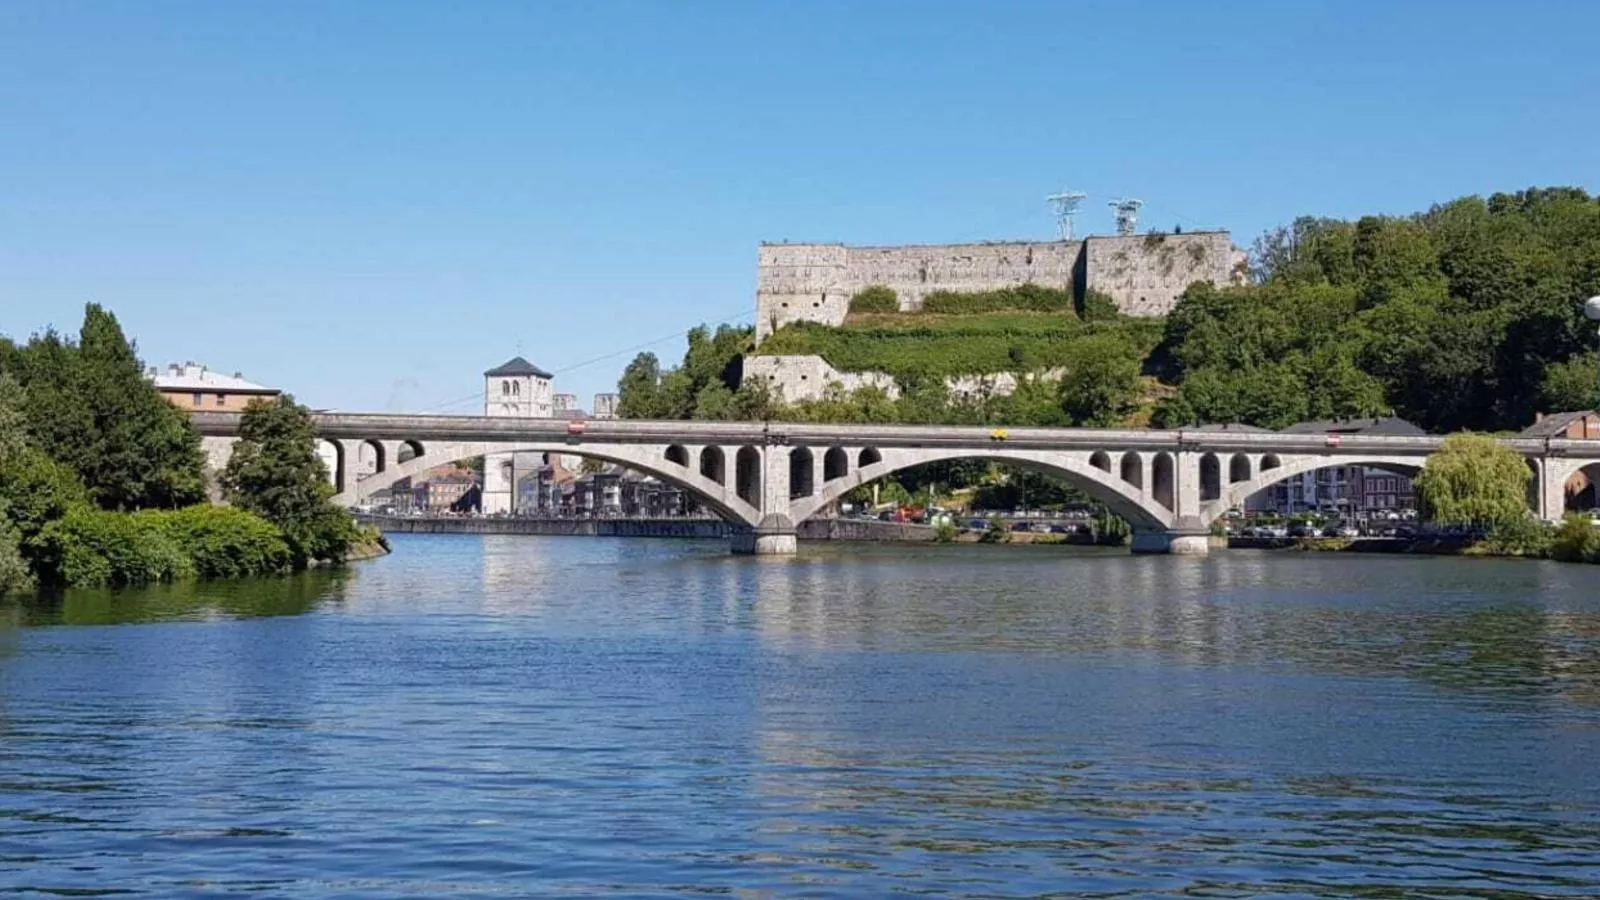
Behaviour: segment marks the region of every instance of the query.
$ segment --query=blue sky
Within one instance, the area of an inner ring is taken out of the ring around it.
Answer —
[[[610,388],[635,347],[706,321],[752,318],[756,243],[782,239],[884,243],[1051,237],[1054,225],[1042,197],[1069,186],[1092,194],[1079,230],[1108,231],[1106,200],[1125,193],[1147,201],[1141,226],[1229,227],[1240,245],[1293,216],[1413,211],[1459,195],[1558,183],[1600,189],[1600,4],[1583,2],[911,2],[259,3],[6,1],[0,4],[0,332],[20,337],[49,324],[75,331],[86,300],[112,307],[151,364],[192,359],[291,391],[316,407],[475,412],[481,371],[518,352],[558,374],[557,387],[583,396]],[[668,362],[682,355],[677,337],[653,347]]]

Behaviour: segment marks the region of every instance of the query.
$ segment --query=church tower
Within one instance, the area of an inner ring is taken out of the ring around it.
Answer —
[[[553,416],[553,375],[519,356],[485,372],[484,416],[492,417],[547,418]],[[481,509],[484,514],[509,514],[515,512],[515,495],[517,476],[515,454],[511,453],[486,454]]]

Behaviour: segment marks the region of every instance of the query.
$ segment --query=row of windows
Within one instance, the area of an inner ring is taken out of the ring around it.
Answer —
[[[204,399],[204,393],[195,391],[192,395],[192,404],[197,407],[202,406]],[[225,394],[219,393],[215,395],[215,406],[225,406],[227,401]]]

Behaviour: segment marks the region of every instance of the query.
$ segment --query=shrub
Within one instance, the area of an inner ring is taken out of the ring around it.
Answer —
[[[957,534],[957,529],[953,521],[949,517],[944,517],[940,519],[935,527],[934,536],[935,541],[941,543],[950,543],[955,541]]]
[[[899,310],[898,298],[895,291],[885,285],[871,285],[864,288],[852,297],[849,304],[849,313],[893,313]]]
[[[88,587],[135,585],[171,580],[194,575],[194,564],[181,548],[158,527],[150,517],[78,507],[68,512],[65,517],[46,526],[40,537],[49,576],[65,586]]]
[[[1080,356],[1079,341],[1096,336],[1115,335],[1125,339],[1132,354],[1146,355],[1160,339],[1161,322],[1154,320],[1121,320],[1113,322],[1084,323],[1074,319],[1012,313],[938,320],[915,316],[897,317],[893,320],[836,328],[810,323],[792,323],[769,336],[760,347],[760,355],[818,355],[842,372],[881,371],[893,376],[903,385],[916,379],[939,379],[955,375],[986,374],[1067,366]]]
[[[1600,528],[1596,528],[1589,516],[1583,513],[1569,513],[1555,531],[1551,538],[1548,553],[1554,559],[1569,562],[1600,562]]]
[[[180,510],[147,512],[138,514],[188,555],[197,575],[208,578],[232,578],[275,573],[287,569],[291,562],[291,551],[277,527],[259,517],[239,508],[197,505]]]
[[[1532,556],[1544,556],[1551,549],[1551,529],[1546,525],[1529,514],[1499,521],[1488,532],[1485,543],[1491,552],[1501,555]]]
[[[88,491],[70,468],[52,460],[38,449],[24,448],[0,460],[0,511],[15,530],[24,555],[28,555],[37,537],[50,522],[60,519],[72,508],[87,505],[89,501]]]
[[[1014,287],[982,292],[962,293],[939,291],[929,294],[923,301],[921,312],[954,315],[969,315],[1008,311],[1039,312],[1074,312],[1076,307],[1072,289],[1051,288],[1032,283],[1027,283]]]
[[[1093,290],[1086,290],[1077,311],[1080,318],[1089,322],[1114,320],[1120,317],[1120,310],[1113,299],[1109,295]]]
[[[986,530],[979,540],[984,543],[1009,543],[1011,535],[1000,516],[993,516],[988,521]]]

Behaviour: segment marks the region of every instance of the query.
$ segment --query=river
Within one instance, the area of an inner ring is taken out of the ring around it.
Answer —
[[[395,555],[339,572],[0,603],[0,893],[337,898],[587,896],[881,897],[897,893],[984,897],[1600,897],[1600,568],[1529,562],[1230,551],[1201,560],[1053,547],[809,546],[798,559],[732,558],[718,542],[483,536],[396,536]]]

